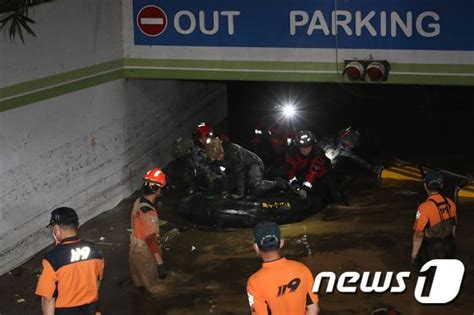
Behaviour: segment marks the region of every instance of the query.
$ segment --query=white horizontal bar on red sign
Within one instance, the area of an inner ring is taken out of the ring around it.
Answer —
[[[164,24],[164,19],[162,18],[141,18],[140,21],[142,25],[160,25]]]

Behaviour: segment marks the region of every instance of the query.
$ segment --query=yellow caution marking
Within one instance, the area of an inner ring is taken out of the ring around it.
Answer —
[[[291,204],[288,202],[274,202],[270,203],[266,202],[262,202],[261,205],[263,208],[267,208],[271,209],[287,207],[291,207]]]
[[[381,174],[381,178],[384,179],[402,180],[421,181],[423,180],[422,175],[419,169],[415,167],[409,166],[393,166],[395,167],[391,167],[383,169]]]
[[[458,197],[463,198],[474,198],[474,183],[470,183],[462,188],[458,191]]]

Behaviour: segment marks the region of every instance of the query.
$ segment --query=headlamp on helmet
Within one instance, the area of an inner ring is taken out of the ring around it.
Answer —
[[[312,145],[317,142],[316,141],[314,136],[312,133],[312,132],[305,130],[298,132],[297,136],[296,134],[295,142],[298,147],[307,147]]]

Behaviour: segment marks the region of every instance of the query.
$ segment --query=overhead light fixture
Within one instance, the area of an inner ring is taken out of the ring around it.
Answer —
[[[285,106],[284,104],[282,111],[284,116],[288,118],[292,118],[295,115],[296,111],[295,106],[292,104],[286,104]]]

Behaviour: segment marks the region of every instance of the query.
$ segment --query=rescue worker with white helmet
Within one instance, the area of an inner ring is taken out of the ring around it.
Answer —
[[[323,189],[328,197],[328,202],[336,202],[343,203],[345,201],[330,173],[332,167],[331,162],[326,156],[323,151],[319,146],[313,133],[308,130],[302,130],[297,133],[293,144],[287,152],[285,157],[288,168],[287,177],[293,191],[302,199],[307,199],[311,193],[316,189]]]

